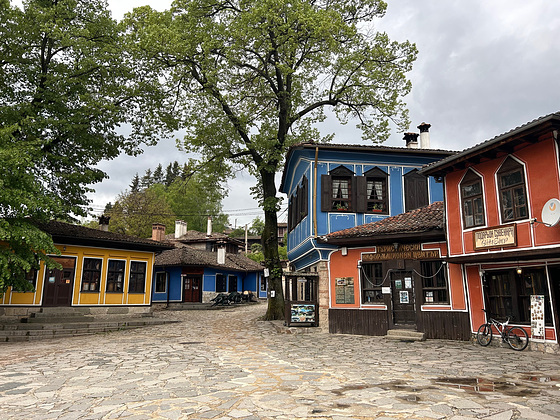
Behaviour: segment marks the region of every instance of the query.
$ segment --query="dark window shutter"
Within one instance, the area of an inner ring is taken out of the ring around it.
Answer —
[[[288,225],[287,227],[288,231],[291,231],[293,226],[292,225],[292,220],[293,206],[293,202],[291,198],[289,199],[288,210],[288,219],[287,221]]]
[[[405,211],[408,211],[423,207],[428,205],[428,195],[427,178],[419,174],[416,169],[404,175],[405,199]]]
[[[321,212],[327,212],[331,211],[331,200],[332,180],[330,175],[321,175]]]
[[[308,195],[308,181],[306,177],[303,178],[302,191],[303,203],[302,214],[302,218],[303,218],[308,215],[308,208],[309,204]]]
[[[356,179],[356,204],[355,208],[357,213],[365,213],[367,210],[367,197],[366,193],[367,191],[366,180],[366,176],[353,177]]]
[[[359,177],[353,176],[351,178],[351,211],[353,212],[357,212],[357,178]]]

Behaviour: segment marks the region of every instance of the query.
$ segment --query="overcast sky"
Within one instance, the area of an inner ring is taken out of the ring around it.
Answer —
[[[430,123],[431,148],[462,150],[489,139],[536,118],[559,110],[560,78],[560,1],[497,0],[443,1],[417,0],[389,0],[387,14],[376,26],[378,30],[386,31],[392,39],[400,41],[409,40],[417,44],[419,55],[409,76],[413,84],[412,93],[405,98],[409,108],[412,124],[409,131],[417,132],[417,126],[422,122]],[[93,187],[98,191],[93,196],[95,209],[100,209],[128,186],[135,173],[142,175],[147,168],[155,168],[159,162],[164,166],[175,160],[181,161],[186,156],[175,149],[175,141],[168,141],[148,149],[140,158],[122,157],[99,165],[111,178]],[[224,202],[224,211],[230,215],[230,224],[244,225],[261,213],[249,195],[249,187],[255,183],[248,175],[242,175],[228,183],[231,192]],[[121,19],[124,13],[140,5],[149,4],[160,11],[168,8],[171,2],[167,0],[108,0],[115,19]],[[350,126],[339,126],[333,118],[322,126],[323,132],[336,132],[335,143],[363,143],[359,132]],[[404,146],[402,133],[394,132],[386,145]],[[279,221],[285,221],[285,213]]]

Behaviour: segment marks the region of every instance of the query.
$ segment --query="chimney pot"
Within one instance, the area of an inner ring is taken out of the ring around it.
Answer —
[[[99,229],[103,231],[108,231],[110,216],[102,215],[99,218]]]
[[[180,220],[176,220],[175,222],[175,226],[174,239],[178,239],[183,236],[187,233],[187,223],[184,221]]]
[[[430,141],[429,130],[431,126],[431,125],[424,122],[423,122],[417,127],[420,131],[420,135],[419,148],[424,149],[430,149]]]
[[[207,235],[208,237],[212,236],[212,219],[209,215],[207,223]]]
[[[404,140],[405,140],[407,149],[408,148],[418,148],[418,138],[419,134],[418,133],[406,132],[408,133],[404,133],[403,141]]]

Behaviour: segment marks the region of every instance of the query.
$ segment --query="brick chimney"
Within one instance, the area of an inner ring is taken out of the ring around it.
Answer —
[[[152,240],[160,242],[164,240],[165,238],[165,225],[156,223],[155,222],[152,226]]]
[[[431,125],[424,122],[423,122],[417,127],[420,131],[420,135],[419,148],[424,149],[430,149],[430,141],[429,130],[431,126]]]
[[[418,138],[419,134],[418,133],[406,132],[408,133],[404,133],[403,141],[404,140],[405,140],[407,148],[416,149],[419,147],[418,142]]]
[[[99,220],[99,229],[103,231],[108,231],[110,216],[102,215],[101,215],[98,220]]]

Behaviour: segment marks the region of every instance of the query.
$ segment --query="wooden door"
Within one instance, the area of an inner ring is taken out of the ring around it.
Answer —
[[[393,323],[397,326],[406,326],[410,327],[416,325],[416,315],[415,304],[414,283],[412,273],[411,271],[393,271],[391,274],[392,300]]]
[[[201,302],[202,275],[183,275],[183,302]]]
[[[52,307],[61,306],[71,306],[72,302],[72,293],[74,281],[75,265],[75,258],[69,257],[54,257],[53,259],[57,262],[62,265],[62,270],[56,269],[46,269],[43,286],[43,306],[48,306]]]

